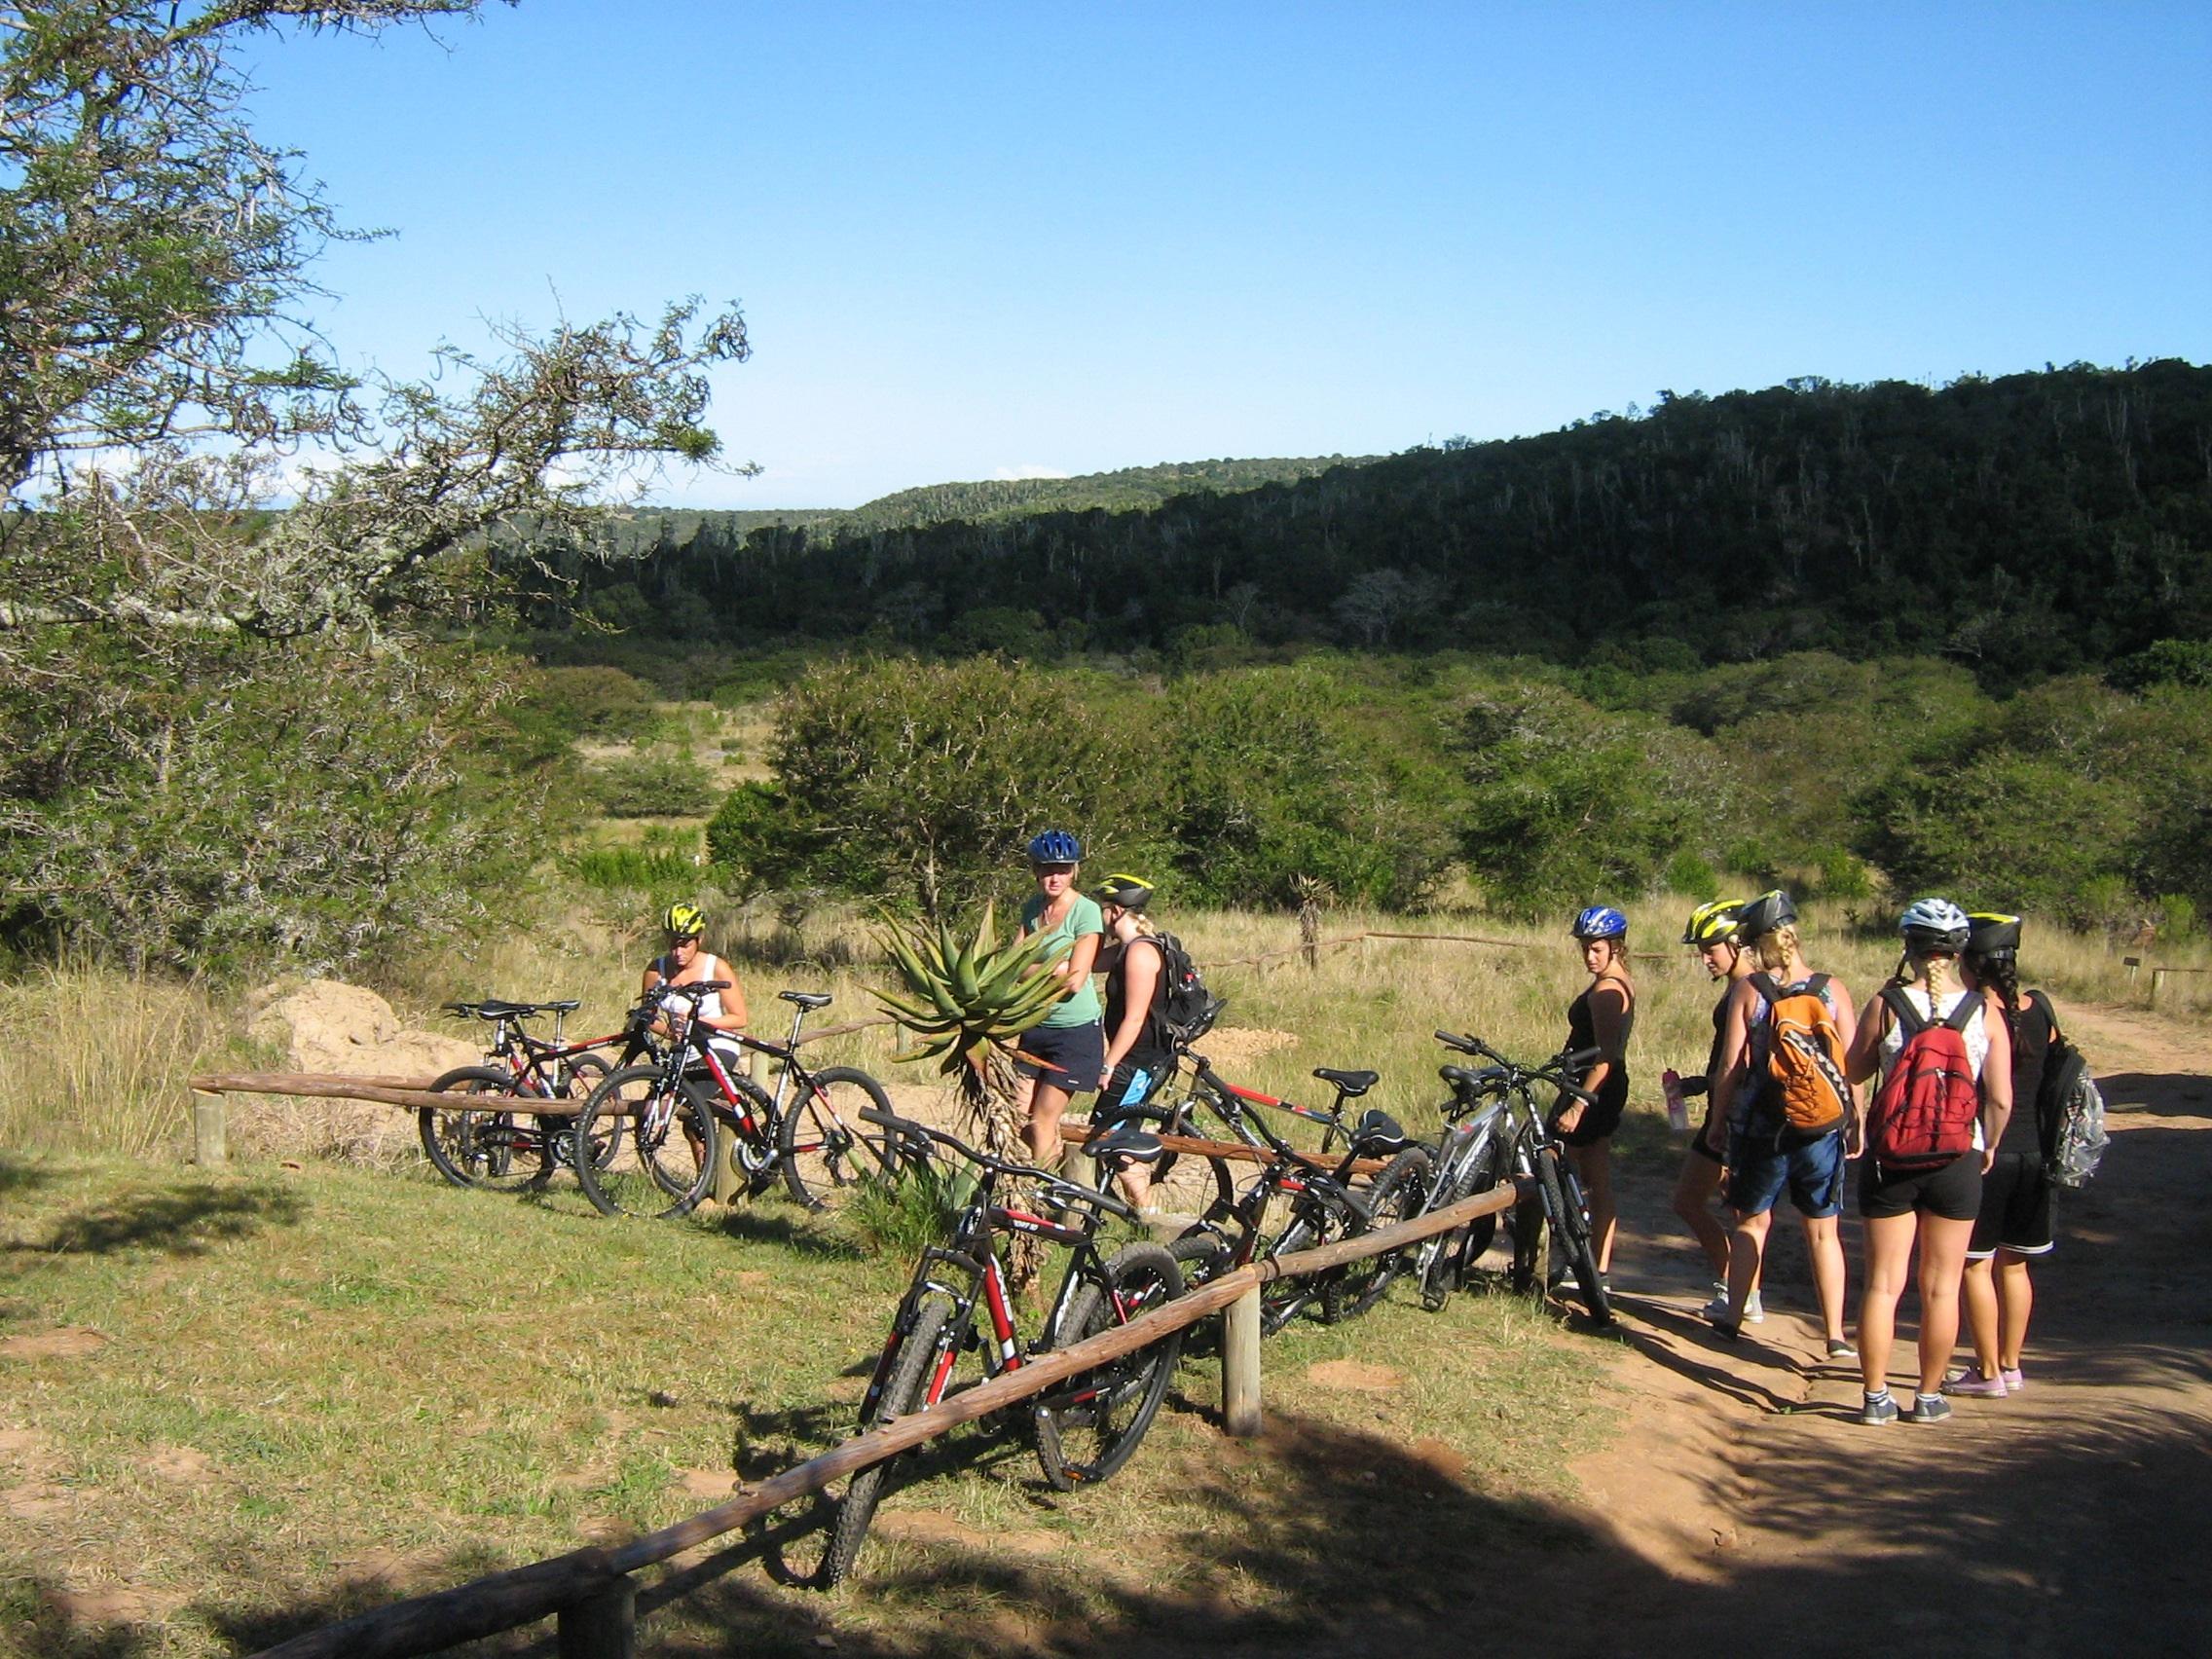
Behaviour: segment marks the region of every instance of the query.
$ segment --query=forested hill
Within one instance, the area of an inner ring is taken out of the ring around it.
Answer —
[[[785,634],[1031,652],[1325,641],[1396,649],[1447,647],[1577,656],[1609,643],[1634,661],[1734,660],[1818,645],[1856,656],[1944,652],[2000,684],[2109,661],[2160,638],[2212,637],[2212,369],[2167,360],[2112,371],[2084,366],[1928,387],[1797,381],[1765,391],[1660,396],[1652,410],[1598,417],[1544,436],[1429,448],[1234,492],[1215,486],[1127,510],[1054,505],[1050,495],[1006,513],[981,485],[945,499],[968,516],[936,521],[723,527],[705,517],[682,542],[608,569],[561,554],[583,604],[607,619],[641,631],[745,641],[768,618]],[[558,619],[548,600],[533,620]]]

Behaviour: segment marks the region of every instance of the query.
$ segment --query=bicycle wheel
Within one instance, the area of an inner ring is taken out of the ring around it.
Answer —
[[[595,1053],[572,1055],[566,1063],[566,1099],[579,1103],[586,1102],[611,1070],[606,1060]],[[618,1155],[627,1132],[627,1121],[617,1116],[603,1117],[594,1131],[590,1149],[591,1161],[596,1167],[606,1167]],[[559,1142],[564,1160],[573,1166],[579,1144],[575,1131],[579,1116],[564,1120]]]
[[[1378,1230],[1406,1220],[1425,1209],[1428,1190],[1434,1171],[1434,1157],[1426,1147],[1412,1146],[1399,1153],[1378,1173],[1368,1195],[1370,1216],[1367,1230]],[[1410,1246],[1349,1264],[1341,1277],[1334,1279],[1324,1290],[1324,1317],[1332,1321],[1362,1315],[1380,1302],[1409,1263]]]
[[[1598,1270],[1586,1218],[1582,1212],[1573,1175],[1554,1149],[1546,1148],[1538,1161],[1538,1176],[1549,1225],[1553,1250],[1575,1279],[1594,1321],[1602,1325],[1611,1322],[1609,1301]]]
[[[1285,1328],[1309,1303],[1315,1301],[1322,1287],[1311,1277],[1271,1279],[1261,1287],[1262,1334],[1273,1335]],[[1264,1254],[1271,1261],[1328,1243],[1343,1231],[1333,1212],[1324,1212],[1317,1208],[1295,1216]]]
[[[602,1213],[674,1217],[690,1211],[710,1190],[718,1142],[717,1126],[702,1095],[687,1082],[664,1087],[661,1069],[647,1064],[612,1072],[594,1091],[576,1122],[576,1143],[590,1147],[608,1130],[608,1120],[621,1119],[627,1129],[627,1141],[604,1166],[578,1159],[577,1175],[584,1193]]]
[[[954,1309],[949,1298],[932,1293],[920,1303],[913,1325],[902,1342],[889,1380],[874,1411],[859,1425],[865,1431],[935,1402],[925,1398],[934,1376],[943,1329]],[[823,1556],[811,1578],[816,1587],[829,1590],[849,1575],[897,1460],[896,1456],[855,1474],[837,1504]]]
[[[524,1192],[543,1186],[551,1175],[543,1120],[524,1124],[513,1111],[452,1111],[424,1107],[418,1114],[419,1134],[427,1158],[443,1176],[457,1186],[503,1192]],[[487,1066],[458,1068],[442,1075],[430,1085],[432,1091],[514,1097],[514,1080],[511,1074]]]
[[[1454,1291],[1463,1286],[1468,1271],[1489,1249],[1496,1234],[1498,1219],[1494,1212],[1429,1242],[1422,1252],[1421,1299],[1425,1310],[1440,1310]],[[1436,1207],[1445,1207],[1494,1188],[1501,1174],[1498,1159],[1479,1155],[1463,1165],[1450,1193],[1439,1195]]]
[[[803,1086],[778,1127],[778,1147],[784,1180],[794,1201],[818,1211],[839,1203],[864,1181],[890,1181],[899,1171],[901,1156],[886,1130],[864,1120],[863,1112],[891,1113],[889,1096],[873,1078],[855,1068],[836,1067],[812,1074],[812,1088]]]
[[[1180,1356],[1183,1333],[1177,1332],[1148,1346],[1081,1374],[1040,1397],[1035,1410],[1040,1463],[1049,1485],[1061,1492],[1110,1479],[1132,1456],[1156,1415]],[[1089,1282],[1077,1292],[1051,1345],[1059,1349],[1126,1323],[1181,1296],[1185,1288],[1180,1270],[1169,1250],[1158,1244],[1136,1243],[1122,1249],[1106,1265],[1108,1283]]]

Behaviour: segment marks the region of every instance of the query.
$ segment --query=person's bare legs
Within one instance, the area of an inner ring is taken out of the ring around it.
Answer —
[[[1845,1342],[1844,1319],[1847,1267],[1840,1236],[1839,1218],[1801,1216],[1826,1340],[1830,1342]]]
[[[1743,1322],[1751,1294],[1759,1278],[1763,1261],[1763,1249],[1771,1223],[1771,1209],[1754,1213],[1738,1212],[1731,1235],[1728,1271],[1729,1322],[1739,1325]]]
[[[1610,1135],[1585,1146],[1571,1146],[1567,1148],[1583,1190],[1589,1211],[1594,1252],[1600,1273],[1608,1273],[1616,1227],[1616,1207],[1612,1184]]]
[[[1674,1213],[1686,1225],[1706,1254],[1715,1278],[1725,1280],[1729,1268],[1729,1233],[1710,1205],[1724,1171],[1721,1164],[1694,1151],[1684,1157],[1672,1200]]]
[[[1869,1394],[1884,1392],[1894,1341],[1897,1304],[1907,1281],[1918,1220],[1917,1214],[1909,1212],[1900,1216],[1865,1218],[1863,1228],[1866,1268],[1860,1310],[1858,1337],[1864,1391]]]
[[[1922,1308],[1919,1341],[1920,1393],[1937,1394],[1957,1342],[1960,1311],[1960,1280],[1973,1222],[1930,1216],[1923,1218],[1920,1240],[1919,1289]]]
[[[1040,1078],[1032,1090],[1028,1106],[1027,1139],[1033,1161],[1040,1168],[1057,1172],[1064,1155],[1060,1129],[1061,1120],[1070,1097],[1067,1090],[1046,1084]]]
[[[2020,1371],[2026,1332],[2030,1321],[2034,1298],[2027,1258],[2001,1248],[1997,1254],[1995,1278],[2000,1317],[2000,1331],[1997,1347],[2001,1369],[2011,1372]]]
[[[1992,1260],[1967,1260],[1962,1279],[1962,1297],[1978,1371],[1984,1379],[1998,1378],[2001,1363],[2000,1302]]]

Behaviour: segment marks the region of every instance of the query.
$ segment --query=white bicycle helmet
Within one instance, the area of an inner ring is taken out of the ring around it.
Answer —
[[[1940,953],[1956,954],[1964,950],[1970,938],[1972,924],[1967,914],[1947,899],[1931,897],[1916,901],[1900,915],[1899,930],[1908,950],[1916,954]]]

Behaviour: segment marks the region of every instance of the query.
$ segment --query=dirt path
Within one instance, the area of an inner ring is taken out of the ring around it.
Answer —
[[[1653,1640],[1736,1641],[1762,1631],[1799,1652],[1862,1651],[1875,1644],[1952,1655],[2212,1653],[2212,1600],[2205,1564],[2212,1542],[2212,1045],[2133,1011],[2072,1010],[2068,1027],[2091,1055],[2113,1110],[2114,1144],[2096,1182],[2062,1206],[2059,1250],[2038,1269],[2025,1392],[2005,1401],[1961,1401],[1947,1425],[1868,1429],[1856,1422],[1857,1370],[1824,1362],[1802,1250],[1786,1250],[1769,1278],[1767,1321],[1731,1346],[1708,1334],[1695,1312],[1707,1290],[1703,1264],[1667,1212],[1665,1184],[1650,1177],[1628,1184],[1621,1272],[1627,1348],[1616,1375],[1633,1401],[1621,1439],[1581,1465],[1591,1522],[1617,1541],[1604,1569],[1635,1594],[1634,1619]],[[1599,1618],[1562,1643],[1570,1651],[1640,1651],[1643,1641],[1610,1641]],[[1910,1365],[1910,1298],[1901,1311],[1898,1365]],[[1855,1227],[1846,1216],[1855,1296],[1860,1258]]]

